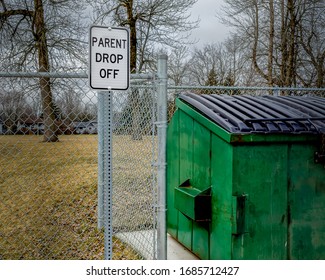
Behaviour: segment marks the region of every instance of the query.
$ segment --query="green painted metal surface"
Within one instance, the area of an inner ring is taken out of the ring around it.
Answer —
[[[211,202],[210,187],[204,190],[201,190],[190,185],[189,180],[188,180],[182,184],[178,187],[175,188],[175,196],[174,194],[175,201],[174,205],[176,209],[183,213],[184,215],[197,222],[206,222],[211,220]]]
[[[167,217],[168,231],[172,236],[202,259],[325,259],[325,170],[323,165],[314,163],[314,154],[319,148],[319,135],[295,135],[283,134],[241,135],[229,133],[203,116],[192,108],[178,100],[178,107],[168,127],[167,144]],[[186,180],[199,191],[211,186],[211,221],[201,223],[194,220],[195,214],[194,203],[185,200],[181,201],[181,211],[175,207],[175,191]]]
[[[193,161],[193,157],[192,153],[193,145],[192,141],[193,135],[193,124],[194,120],[181,111],[179,111],[179,139],[176,140],[179,141],[179,154],[180,158],[179,163],[181,162],[185,164],[180,165],[179,182],[183,182],[192,177],[193,171],[192,167]],[[179,211],[178,216],[178,232],[177,239],[188,248],[192,251],[193,222],[193,220],[189,218],[185,215]]]
[[[232,149],[231,145],[227,143],[212,133],[211,136],[211,143],[208,149],[211,149],[211,171],[212,215],[210,238],[210,259],[231,259],[232,237],[232,225],[233,221],[232,212],[232,197],[233,171],[231,163],[233,159]]]
[[[288,239],[289,243],[288,250],[288,258],[293,259],[325,259],[325,207],[325,170],[323,165],[319,164],[315,164],[312,155],[314,151],[318,149],[317,145],[310,145],[298,144],[287,147],[289,151],[288,160],[288,172],[290,175],[288,189],[288,211],[290,215],[288,223]]]
[[[171,189],[175,186],[179,186],[180,182],[179,173],[180,175],[180,168],[179,164],[180,160],[179,151],[180,151],[179,142],[179,110],[173,116],[173,117],[168,128],[168,138],[166,152],[166,157],[169,161],[169,165],[173,167],[168,170],[167,178],[168,186],[170,186],[167,191],[168,191],[166,199],[168,207],[167,209],[168,213],[168,231],[171,236],[177,239],[178,233],[178,211],[174,206],[174,194],[171,194]]]

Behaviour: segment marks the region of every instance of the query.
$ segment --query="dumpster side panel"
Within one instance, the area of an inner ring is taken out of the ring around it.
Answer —
[[[289,214],[290,212],[289,224],[288,241],[290,245],[288,255],[288,259],[325,259],[325,170],[323,164],[314,164],[314,152],[320,148],[315,145],[304,143],[300,144],[292,145],[290,149],[290,165],[289,196]]]
[[[232,242],[231,238],[232,234],[232,186],[233,174],[232,163],[233,157],[232,146],[214,134],[212,134],[211,157],[211,169],[212,201],[212,215],[210,239],[210,259],[231,259],[231,252]]]
[[[189,179],[193,178],[193,127],[194,123],[193,119],[183,112],[184,111],[179,110],[179,146],[180,150],[179,154],[180,156],[180,183],[184,182]],[[193,221],[180,212],[179,211],[178,218],[178,234],[177,239],[186,247],[192,251]]]
[[[288,150],[287,145],[276,144],[268,145],[253,145],[244,145],[234,146],[233,167],[234,171],[233,176],[233,195],[241,195],[245,194],[247,198],[245,205],[245,209],[239,209],[246,212],[244,224],[245,233],[233,234],[233,248],[232,255],[233,259],[286,259],[287,251],[287,178],[288,167],[287,166],[287,158]]]
[[[193,172],[192,183],[194,187],[202,191],[210,187],[211,183],[210,165],[211,161],[210,157],[211,137],[211,132],[200,124],[194,120],[193,149]],[[193,252],[197,255],[202,259],[209,259],[209,223],[205,222],[193,222]]]
[[[167,223],[168,233],[175,238],[177,238],[178,220],[178,212],[174,206],[174,191],[175,187],[179,186],[181,182],[180,183],[179,170],[180,167],[179,160],[179,111],[176,111],[171,120],[168,127],[167,136]]]
[[[191,180],[194,187],[202,191],[210,187],[211,183],[211,176],[210,167],[211,157],[210,153],[211,143],[211,135],[210,131],[195,121],[193,131],[194,131],[193,138],[193,176]]]

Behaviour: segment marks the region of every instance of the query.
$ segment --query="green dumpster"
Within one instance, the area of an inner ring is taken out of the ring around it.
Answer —
[[[200,258],[209,259],[325,259],[325,99],[320,97],[266,96],[254,96],[199,95],[188,93],[179,96],[176,102],[177,109],[169,123],[167,137],[167,225],[168,233]]]

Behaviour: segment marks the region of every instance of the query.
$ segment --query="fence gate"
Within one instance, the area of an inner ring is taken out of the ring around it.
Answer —
[[[154,79],[152,84],[147,86],[134,84],[124,98],[120,97],[121,92],[104,91],[98,92],[98,134],[99,148],[98,152],[99,158],[98,181],[98,228],[104,228],[105,259],[112,259],[114,255],[114,245],[117,246],[118,241],[114,242],[115,238],[120,241],[131,246],[139,257],[147,259],[166,259],[165,185],[165,177],[166,161],[165,154],[167,119],[167,57],[162,55],[158,60],[158,75],[135,75],[131,76],[138,82],[142,80]],[[121,101],[130,105],[128,116],[131,119],[126,120],[125,111],[118,112],[118,108],[123,108]],[[127,139],[123,138],[119,141],[113,140],[128,135]],[[123,158],[115,160],[114,156]],[[114,121],[114,113],[117,114]],[[124,123],[130,123],[126,127]],[[151,161],[151,165],[147,164]]]
[[[158,72],[158,75],[132,75],[130,90],[109,94],[90,91],[86,74],[30,73],[0,73],[0,254],[0,259],[148,259],[165,258],[165,248],[158,250],[159,246],[165,246],[164,221],[157,222],[157,216],[165,215],[164,196],[158,193],[158,184],[164,184],[164,175],[157,175],[165,170],[164,158],[159,153],[158,145],[165,145],[158,141],[158,136],[166,130],[165,113],[166,107],[157,106],[157,102],[166,102],[166,100],[157,101],[158,96],[157,91],[166,91],[166,77]],[[51,88],[55,118],[54,123],[60,142],[43,142],[44,129],[39,80],[44,77],[48,78]],[[112,154],[108,155],[107,142],[112,148]],[[112,185],[111,193],[107,193],[109,181]],[[162,56],[160,60],[163,66],[166,57]],[[107,127],[109,119],[111,117],[111,126]],[[111,196],[111,205],[106,199]],[[111,228],[107,223],[111,218]],[[111,104],[111,109],[104,105]],[[158,65],[159,69],[166,67]],[[108,171],[112,167],[112,174]]]

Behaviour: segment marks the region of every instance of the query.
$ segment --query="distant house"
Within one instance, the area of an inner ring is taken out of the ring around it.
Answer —
[[[17,133],[20,134],[35,134],[39,135],[44,133],[44,129],[45,127],[42,118],[37,118],[30,117],[26,118],[21,118],[17,123]],[[54,121],[56,132],[58,135],[65,134],[73,134],[73,127],[72,127],[70,122],[66,122],[61,120],[56,120]]]
[[[94,121],[89,121],[87,122],[75,122],[74,125],[74,130],[76,134],[97,134],[98,128],[98,123]]]
[[[17,133],[24,134],[43,134],[44,132],[44,127],[43,120],[40,118],[35,118],[30,117],[26,118],[18,120],[17,125]]]

